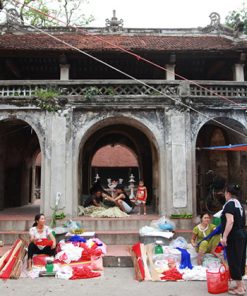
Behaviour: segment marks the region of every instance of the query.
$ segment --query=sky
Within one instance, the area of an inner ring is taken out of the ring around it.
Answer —
[[[211,12],[216,12],[220,14],[221,18],[221,23],[224,23],[225,19],[229,12],[243,7],[243,2],[247,8],[247,0],[88,0],[88,4],[84,5],[84,11],[86,15],[93,15],[95,19],[90,25],[90,27],[105,27],[105,19],[110,19],[113,15],[112,11],[116,9],[116,18],[124,20],[124,27],[129,28],[191,28],[204,27],[210,24],[210,20],[209,16]]]

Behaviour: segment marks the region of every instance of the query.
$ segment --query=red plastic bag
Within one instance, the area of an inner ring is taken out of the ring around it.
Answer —
[[[213,271],[207,270],[206,272],[207,282],[208,292],[213,294],[217,294],[226,292],[228,291],[229,271],[226,267],[225,265],[221,265],[217,271]]]

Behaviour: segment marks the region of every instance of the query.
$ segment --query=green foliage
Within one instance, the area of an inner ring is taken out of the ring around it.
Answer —
[[[88,24],[94,20],[93,16],[87,16],[82,13],[83,6],[89,2],[86,0],[25,0],[20,3],[16,4],[15,0],[4,0],[3,5],[7,8],[15,8],[19,13],[23,24],[43,27],[54,26],[60,26],[79,25],[83,26]],[[52,18],[49,17],[50,14]],[[41,11],[42,13],[37,12]],[[61,20],[62,22],[58,21]]]
[[[84,94],[84,95],[87,100],[91,98],[91,97],[96,95],[100,95],[101,93],[99,89],[99,88],[91,86],[91,87],[85,89]]]
[[[243,30],[246,35],[247,33],[247,9],[244,3],[243,3],[242,7],[238,9],[231,11],[226,18],[226,25],[227,25],[232,28],[235,29],[239,26],[243,26]],[[241,25],[240,23],[241,21]]]
[[[188,213],[182,213],[178,214],[171,214],[171,218],[176,219],[190,219],[194,216],[192,214]]]
[[[51,89],[43,90],[45,89],[40,89],[35,92],[35,95],[38,108],[39,107],[43,110],[50,112],[56,112],[58,111],[60,106],[59,107],[58,101],[57,99],[60,93],[55,89],[49,88]]]

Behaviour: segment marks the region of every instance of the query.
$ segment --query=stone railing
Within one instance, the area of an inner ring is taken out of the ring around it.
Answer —
[[[146,85],[130,80],[71,80],[67,81],[55,80],[38,81],[30,80],[6,81],[0,81],[0,98],[5,99],[10,98],[24,98],[26,99],[35,97],[38,90],[44,90],[55,89],[62,96],[78,98],[77,97],[97,96],[110,97],[120,96],[123,97],[137,96],[148,97],[176,97],[196,99],[203,98],[212,99],[220,96],[243,101],[247,100],[247,82],[200,81],[186,82],[188,81],[144,80],[143,81]]]

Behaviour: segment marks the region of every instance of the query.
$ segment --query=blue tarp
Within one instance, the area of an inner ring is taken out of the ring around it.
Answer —
[[[198,149],[212,150],[216,150],[229,151],[247,151],[247,144],[239,144],[231,145],[232,144],[225,146],[219,146],[203,147]]]

